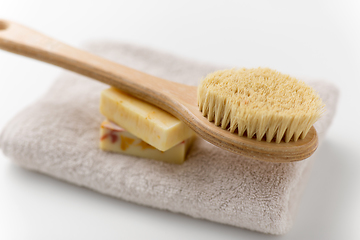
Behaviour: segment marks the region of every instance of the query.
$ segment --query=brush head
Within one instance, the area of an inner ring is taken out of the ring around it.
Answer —
[[[291,140],[296,141],[300,138],[304,138],[312,125],[318,120],[324,111],[324,105],[315,90],[303,82],[274,70],[267,68],[257,68],[249,69],[244,68],[240,69],[222,70],[207,75],[201,82],[198,88],[198,104],[200,110],[209,121],[214,121],[215,125],[219,126],[241,136],[246,136],[250,138],[256,137],[259,141],[263,139],[268,142],[275,141],[278,143],[282,141],[288,142]]]

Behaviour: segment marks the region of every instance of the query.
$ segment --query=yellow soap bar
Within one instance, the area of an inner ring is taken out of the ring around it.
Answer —
[[[107,120],[106,120],[101,124],[100,133],[100,148],[105,151],[109,151],[146,158],[153,159],[170,163],[174,163],[179,164],[183,163],[186,157],[187,152],[194,139],[195,135],[183,141],[171,148],[166,151],[161,151],[148,144],[142,140],[136,137],[121,127]]]
[[[100,111],[106,118],[122,127],[135,136],[141,139],[152,146],[162,151],[165,151],[194,135],[193,131],[181,121],[167,112],[153,105],[136,98],[121,91],[112,87],[101,92]]]

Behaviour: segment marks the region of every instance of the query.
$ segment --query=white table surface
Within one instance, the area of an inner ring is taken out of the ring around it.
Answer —
[[[318,155],[300,205],[294,226],[290,232],[283,236],[272,236],[146,207],[116,199],[33,172],[21,169],[0,152],[0,239],[207,239],[360,239],[360,148],[359,144],[360,60],[360,1],[296,1],[249,1],[202,1],[132,1],[108,0],[96,1],[74,0],[51,1],[43,0],[2,0],[0,4],[0,17],[22,23],[74,46],[93,39],[108,39],[139,44],[182,56],[190,59],[240,67],[267,66],[292,75],[327,80],[336,84],[342,90],[337,114],[325,140],[318,150]],[[5,52],[0,50],[0,130],[19,111],[42,95],[60,72],[59,68]]]

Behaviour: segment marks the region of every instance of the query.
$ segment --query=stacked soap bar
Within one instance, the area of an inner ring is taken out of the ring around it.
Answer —
[[[161,151],[150,145],[144,141],[117,125],[107,120],[106,120],[101,124],[101,128],[100,132],[101,136],[100,141],[100,147],[102,150],[121,153],[140,157],[153,159],[166,162],[180,164],[184,162],[187,152],[194,138],[192,137],[185,140],[174,146],[166,151]]]
[[[193,131],[177,118],[157,107],[125,93],[115,88],[109,88],[111,89],[104,90],[101,95],[100,108],[101,113],[108,118],[108,119],[122,127],[137,137],[143,140],[161,151],[165,151],[186,139],[194,135]]]
[[[178,119],[159,108],[125,93],[115,88],[110,88],[105,90],[101,94],[100,107],[100,111],[108,120],[103,122],[101,126],[101,133],[100,148],[107,151],[117,152],[174,163],[181,163],[185,160],[186,154],[195,136],[194,132]]]

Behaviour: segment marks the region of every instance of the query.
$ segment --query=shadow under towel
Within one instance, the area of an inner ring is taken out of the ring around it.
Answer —
[[[189,153],[187,161],[180,166],[156,161],[101,151],[98,147],[100,122],[105,118],[99,114],[99,98],[101,90],[106,89],[106,85],[82,76],[66,71],[40,100],[25,109],[9,122],[0,135],[0,146],[5,155],[21,166],[33,170],[112,196],[140,204],[231,225],[271,234],[284,234],[290,229],[312,161],[316,156],[303,161],[291,163],[273,163],[263,162],[236,155],[216,147],[200,139],[195,142]],[[132,45],[108,42],[95,42],[86,46],[89,51],[125,65],[165,79],[196,86],[207,73],[224,68],[185,60],[169,55]],[[315,125],[321,139],[330,125],[335,112],[338,92],[334,86],[324,81],[308,81],[319,93],[326,105],[327,112]]]

